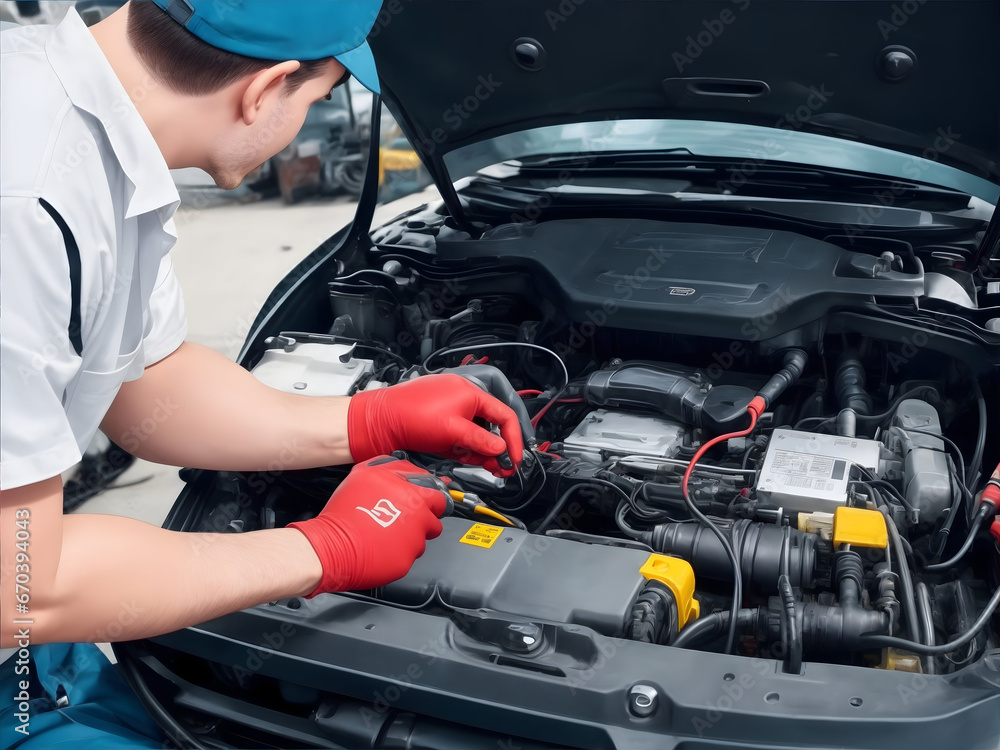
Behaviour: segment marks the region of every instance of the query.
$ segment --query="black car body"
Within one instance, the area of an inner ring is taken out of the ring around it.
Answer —
[[[996,626],[997,539],[988,531],[994,508],[976,504],[1000,453],[1000,220],[994,210],[1000,191],[1000,5],[972,0],[911,2],[464,1],[387,2],[371,36],[386,103],[440,188],[442,198],[372,230],[374,155],[353,225],[335,234],[275,288],[245,345],[240,361],[269,385],[315,394],[350,393],[451,366],[489,386],[518,409],[532,450],[517,479],[502,483],[429,455],[410,458],[455,480],[532,531],[452,517],[405,578],[380,590],[272,602],[160,637],[115,647],[141,697],[178,742],[210,747],[631,748],[987,748],[1000,739],[1000,643]],[[315,515],[347,469],[281,472],[251,474],[193,471],[165,526],[232,534]],[[683,495],[683,475],[699,448],[718,435],[734,435],[702,458]],[[759,392],[774,395],[752,433],[746,408]]]

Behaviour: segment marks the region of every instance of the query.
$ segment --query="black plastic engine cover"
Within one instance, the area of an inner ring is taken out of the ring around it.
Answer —
[[[790,232],[702,224],[605,218],[583,218],[498,226],[477,240],[438,242],[437,250],[443,258],[521,258],[544,268],[564,298],[565,307],[577,322],[641,330],[695,334],[746,340],[770,338],[818,319],[835,307],[870,301],[871,297],[916,298],[924,293],[923,272],[881,271],[873,256],[845,250],[835,245]]]

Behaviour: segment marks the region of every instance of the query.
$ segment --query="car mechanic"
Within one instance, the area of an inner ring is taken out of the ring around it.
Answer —
[[[15,27],[3,31],[0,215],[0,293],[2,297],[0,396],[0,546],[3,569],[0,684],[4,747],[162,747],[162,734],[92,642],[151,637],[274,599],[380,586],[404,575],[441,527],[446,495],[412,480],[427,473],[405,461],[380,458],[398,449],[438,453],[509,476],[522,458],[521,434],[513,411],[462,377],[447,373],[345,398],[308,397],[271,390],[221,354],[186,341],[184,301],[170,262],[178,197],[169,169],[198,166],[227,190],[292,141],[310,106],[352,75],[376,94],[380,84],[366,37],[378,18],[381,0],[283,1],[134,0],[89,30],[73,10],[56,26]],[[139,434],[134,453],[147,460],[180,466],[240,471],[287,470],[352,463],[355,467],[316,518],[281,528],[236,535],[175,533],[126,517],[63,514],[61,473],[73,466],[99,427],[114,439]],[[477,417],[500,427],[499,436],[472,422]]]

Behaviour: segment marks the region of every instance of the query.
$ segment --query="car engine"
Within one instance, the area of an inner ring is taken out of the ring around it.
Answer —
[[[960,358],[855,332],[829,333],[812,324],[755,342],[636,331],[570,322],[555,296],[538,289],[523,269],[436,276],[416,260],[400,257],[328,284],[335,323],[326,332],[286,332],[271,338],[251,372],[270,387],[310,396],[347,395],[445,371],[463,375],[512,407],[519,416],[526,449],[524,462],[508,480],[434,455],[408,454],[407,459],[450,481],[466,497],[405,577],[379,590],[344,595],[459,619],[465,613],[497,612],[520,623],[495,635],[507,653],[529,658],[545,649],[546,623],[572,624],[615,638],[776,659],[797,674],[806,660],[927,673],[952,673],[999,644],[995,630],[985,626],[997,605],[997,524],[990,529],[1000,498],[1000,473],[989,477],[986,400],[979,379]],[[348,467],[257,475],[221,474],[216,482],[230,498],[202,518],[201,530],[242,531],[285,524],[317,513]]]

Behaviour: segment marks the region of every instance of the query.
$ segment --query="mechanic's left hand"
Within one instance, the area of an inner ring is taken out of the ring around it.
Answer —
[[[523,457],[523,444],[520,426],[513,410],[466,379],[453,373],[426,376],[386,388],[360,392],[352,397],[348,413],[348,435],[350,451],[355,463],[400,449],[438,454],[468,464],[481,465],[497,476],[511,476]],[[500,437],[471,421],[478,417],[500,427]],[[506,453],[512,463],[505,469],[497,460]]]

